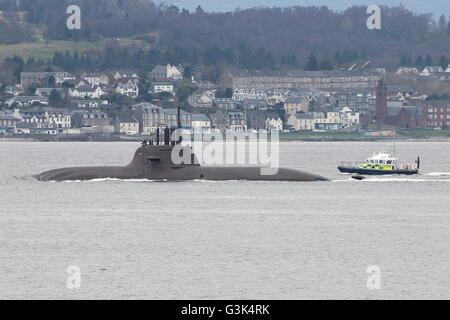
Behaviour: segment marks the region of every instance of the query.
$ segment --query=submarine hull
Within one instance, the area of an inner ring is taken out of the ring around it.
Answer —
[[[83,181],[108,178],[117,179],[138,179],[178,181],[183,180],[250,180],[275,181],[325,181],[329,180],[321,176],[293,169],[280,168],[271,175],[264,175],[263,168],[257,167],[221,166],[216,166],[212,167],[199,165],[194,153],[192,156],[191,163],[178,165],[172,161],[172,154],[174,147],[169,145],[143,146],[137,149],[131,163],[126,166],[115,166],[79,167],[58,169],[45,172],[35,176],[39,181],[72,181],[76,180]],[[191,152],[187,148],[185,152]]]
[[[328,179],[317,175],[291,169],[280,168],[276,174],[270,175],[261,175],[261,168],[255,167],[211,167],[189,166],[143,170],[129,166],[127,167],[83,167],[58,169],[45,172],[37,175],[37,179],[41,181],[84,181],[109,178],[116,179],[137,179],[160,180],[171,180],[175,181],[188,180],[215,180],[219,181],[228,180],[242,180],[283,181],[327,181]]]

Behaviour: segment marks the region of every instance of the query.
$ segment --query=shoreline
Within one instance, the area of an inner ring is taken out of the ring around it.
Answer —
[[[405,136],[397,137],[343,137],[327,136],[319,137],[315,136],[293,137],[288,137],[280,135],[280,142],[387,142],[391,141],[402,142],[450,142],[450,137],[441,136],[431,137],[411,137]],[[133,137],[115,136],[111,137],[101,136],[97,137],[87,136],[47,136],[25,136],[21,137],[15,136],[0,136],[0,142],[140,142],[150,137]]]

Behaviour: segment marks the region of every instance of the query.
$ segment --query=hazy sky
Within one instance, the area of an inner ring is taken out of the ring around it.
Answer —
[[[207,11],[229,11],[238,7],[243,8],[258,6],[290,6],[299,5],[303,6],[314,5],[325,5],[334,10],[342,10],[352,5],[384,4],[390,6],[394,6],[402,3],[410,10],[421,13],[426,13],[430,12],[438,16],[442,14],[449,16],[450,14],[450,0],[163,0],[165,1],[158,0],[161,2],[172,3],[178,6],[193,9],[199,4]]]

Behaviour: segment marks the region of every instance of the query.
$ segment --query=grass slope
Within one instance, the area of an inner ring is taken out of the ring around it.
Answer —
[[[74,41],[50,41],[46,42],[42,41],[23,43],[10,45],[0,44],[0,61],[3,61],[7,57],[16,55],[26,59],[30,57],[46,59],[52,57],[55,51],[73,51],[77,50],[80,52],[104,47],[105,41],[100,41],[93,42],[81,41],[78,42]]]

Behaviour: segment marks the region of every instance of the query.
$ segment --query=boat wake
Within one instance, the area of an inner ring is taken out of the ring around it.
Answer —
[[[430,172],[432,173],[423,174],[426,176],[450,176],[450,172]]]
[[[450,179],[433,179],[413,178],[391,177],[367,177],[363,180],[357,180],[352,178],[343,180],[332,180],[332,182],[357,182],[361,183],[366,182],[450,182]]]

